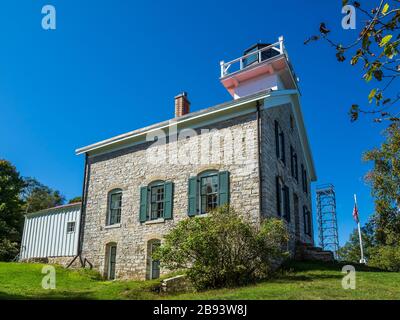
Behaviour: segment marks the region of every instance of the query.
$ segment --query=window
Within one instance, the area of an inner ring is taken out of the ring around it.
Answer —
[[[298,183],[298,161],[297,154],[292,146],[290,146],[291,158],[291,172],[292,178],[293,176]]]
[[[294,119],[292,115],[290,115],[290,124],[291,130],[294,130]]]
[[[284,212],[283,217],[284,217],[286,221],[290,222],[290,199],[289,188],[288,186],[284,186],[283,190],[284,200]]]
[[[306,193],[308,193],[308,181],[307,172],[305,168],[304,169],[304,165],[301,165],[302,177],[302,181],[303,191]]]
[[[140,222],[143,222],[160,219],[172,219],[173,190],[173,183],[169,181],[159,181],[161,180],[150,183],[148,186],[141,187],[140,192],[140,207],[139,218]]]
[[[225,171],[207,171],[202,173],[196,177],[189,178],[188,187],[188,215],[193,216],[199,214],[204,214],[209,212],[218,207],[229,203],[229,172]]]
[[[309,236],[311,236],[311,213],[307,208],[306,206],[303,206],[303,213],[304,229],[304,233]]]
[[[203,214],[211,211],[218,206],[218,192],[219,186],[218,177],[218,173],[213,173],[200,177],[200,197],[201,201],[200,208],[200,213]]]
[[[283,184],[282,180],[278,175],[276,178],[276,190],[277,208],[277,212],[278,216],[283,216],[289,223],[290,221],[290,203],[289,188]]]
[[[152,220],[162,218],[164,215],[164,193],[165,189],[164,184],[163,182],[149,187],[150,197],[149,196],[150,201],[150,208],[149,215],[147,220]]]
[[[121,219],[122,194],[122,190],[120,189],[114,189],[116,190],[112,190],[109,194],[109,205],[108,210],[107,225],[110,225],[119,224]]]
[[[150,257],[149,258],[150,261],[149,266],[150,270],[149,271],[149,278],[152,279],[156,279],[160,277],[160,261],[158,260],[153,259],[153,254],[156,250],[161,244],[160,240],[154,239],[155,240],[150,240],[148,244]]]
[[[115,279],[116,271],[116,263],[117,245],[114,243],[110,243],[106,245],[106,268],[105,273],[106,277],[110,280],[114,280]]]
[[[67,233],[71,233],[75,232],[75,222],[68,222],[67,225]]]
[[[251,49],[246,51],[245,52],[244,54],[249,56],[243,59],[243,67],[246,67],[256,62],[259,62],[258,52],[256,53],[259,49],[258,47],[255,47]],[[250,54],[253,53],[254,51],[254,54]]]
[[[285,140],[284,133],[280,128],[278,121],[275,120],[275,136],[276,152],[277,158],[281,160],[284,164],[286,163],[285,154]]]

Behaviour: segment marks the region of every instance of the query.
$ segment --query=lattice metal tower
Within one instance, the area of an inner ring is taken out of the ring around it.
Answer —
[[[317,200],[317,215],[319,230],[319,243],[321,247],[325,250],[329,250],[333,252],[336,259],[338,256],[339,243],[338,236],[338,231],[336,209],[336,199],[334,186],[331,184],[318,185],[316,190]]]

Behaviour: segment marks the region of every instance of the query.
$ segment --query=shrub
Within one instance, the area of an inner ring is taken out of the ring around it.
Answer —
[[[372,249],[370,260],[369,258],[368,264],[371,266],[390,271],[400,272],[400,246],[379,246]]]
[[[287,254],[285,250],[289,236],[284,221],[272,218],[266,219],[259,228],[255,228],[251,224],[246,222],[227,206],[215,210],[204,217],[196,217],[183,220],[165,237],[165,241],[155,253],[153,258],[159,260],[162,266],[170,270],[177,270],[186,269],[189,278],[197,289],[228,287],[242,285],[269,276],[275,264],[279,263]]]
[[[15,242],[11,242],[11,241],[7,239],[2,239],[4,240],[0,240],[0,261],[10,261],[12,260],[18,255],[19,251],[19,244]]]

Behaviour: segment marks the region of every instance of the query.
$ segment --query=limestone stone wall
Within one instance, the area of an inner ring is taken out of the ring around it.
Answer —
[[[262,167],[263,213],[267,216],[277,216],[276,175],[281,176],[285,185],[289,186],[290,209],[291,217],[288,225],[291,235],[291,240],[290,247],[293,254],[296,240],[306,243],[313,244],[313,236],[308,236],[304,232],[303,205],[306,205],[309,210],[312,211],[311,204],[310,179],[308,177],[308,193],[304,192],[302,186],[301,164],[305,164],[305,160],[301,145],[300,139],[292,111],[291,104],[287,104],[269,108],[262,110],[262,158],[263,156]],[[277,159],[275,145],[275,120],[277,120],[284,133],[285,139],[285,145],[286,165]],[[298,155],[298,181],[291,175],[290,150],[291,144]],[[294,195],[296,194],[298,198],[298,210],[296,211],[294,207]],[[296,235],[296,224],[298,234]]]
[[[60,256],[58,257],[53,257],[33,258],[23,259],[19,262],[28,263],[34,263],[51,264],[55,264],[60,265],[64,267],[68,266],[70,262],[74,259],[74,256]],[[81,267],[79,258],[77,258],[71,266],[71,268],[79,268]]]
[[[191,282],[189,280],[185,275],[179,275],[174,277],[162,280],[161,283],[161,293],[170,293],[168,294],[174,293],[187,292],[191,292],[195,291],[195,289]]]
[[[49,257],[48,259],[48,263],[52,264],[56,264],[60,265],[64,267],[67,267],[71,262],[74,258],[74,256],[66,256],[62,257]],[[80,268],[81,266],[79,258],[77,258],[70,267],[71,268]]]
[[[226,170],[230,172],[230,204],[248,220],[256,224],[260,223],[259,204],[259,195],[256,132],[257,127],[256,114],[247,115],[232,119],[207,127],[197,130],[198,136],[168,143],[169,147],[178,147],[180,151],[179,158],[187,155],[189,160],[200,158],[204,152],[197,148],[198,139],[211,139],[210,133],[204,133],[204,129],[233,130],[243,128],[242,132],[251,132],[252,134],[245,136],[232,135],[226,149],[222,138],[213,143],[213,147],[220,148],[224,157],[230,152],[242,148],[239,142],[248,142],[245,149],[246,157],[255,160],[250,163],[231,161],[217,161],[213,163],[181,163],[175,164],[160,160],[156,164],[147,162],[147,151],[156,152],[157,150],[148,143],[141,144],[110,153],[89,158],[89,174],[83,246],[83,254],[93,265],[97,269],[104,274],[106,270],[105,252],[107,243],[117,243],[116,272],[116,278],[124,278],[145,279],[148,274],[148,241],[154,239],[161,239],[178,221],[187,218],[188,196],[188,178],[208,169]],[[174,185],[173,210],[173,219],[169,220],[143,223],[139,223],[140,193],[140,187],[159,179],[172,181]],[[122,189],[122,206],[121,223],[116,226],[106,227],[106,221],[108,192],[116,188]]]

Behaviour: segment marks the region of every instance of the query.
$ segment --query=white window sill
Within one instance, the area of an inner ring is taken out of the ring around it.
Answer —
[[[121,223],[117,223],[119,224],[107,225],[103,228],[107,230],[108,229],[120,228],[121,227]]]
[[[196,217],[207,217],[208,215],[208,213],[203,213],[205,214],[198,214],[194,216]]]
[[[165,219],[163,218],[158,218],[160,219],[150,220],[149,220],[144,223],[145,225],[149,225],[163,223],[165,222]]]

